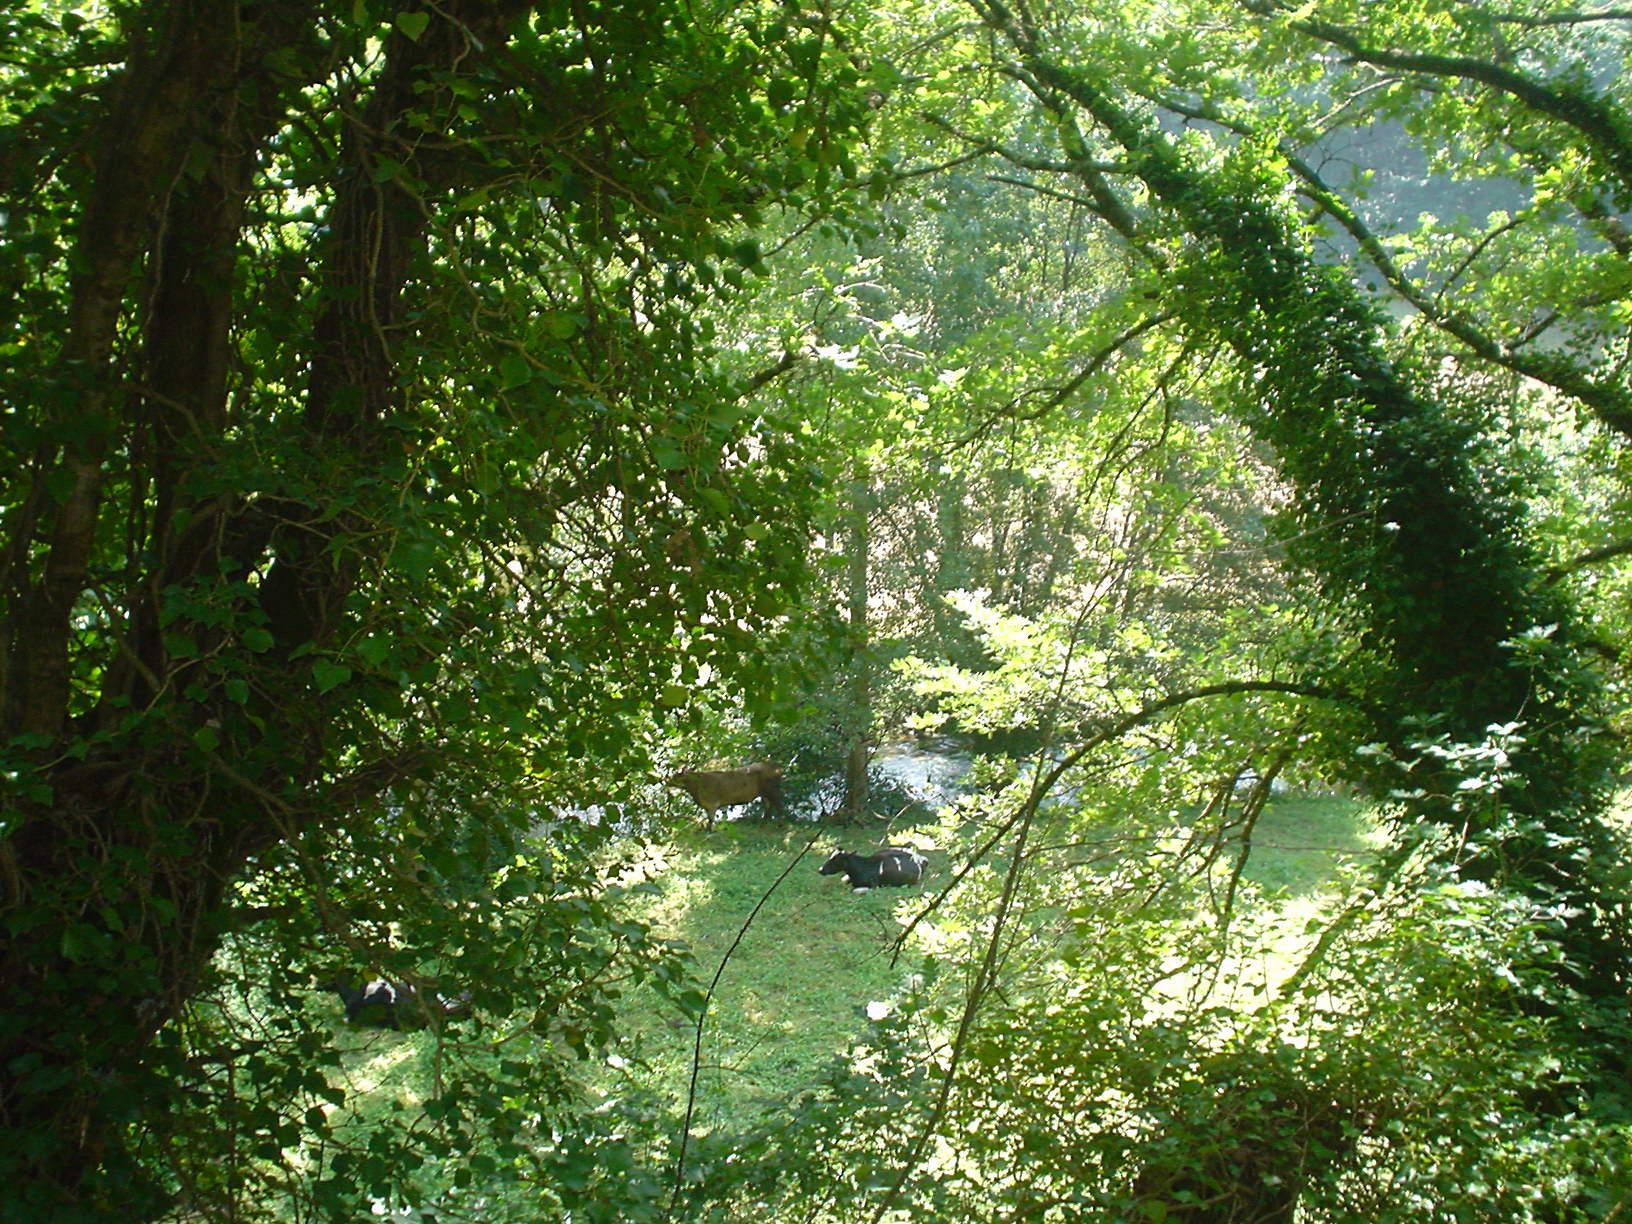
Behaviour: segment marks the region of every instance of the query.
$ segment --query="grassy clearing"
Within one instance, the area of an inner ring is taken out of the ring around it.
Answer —
[[[835,845],[864,849],[865,837],[849,830],[732,822],[710,831],[688,830],[654,849],[647,876],[660,891],[640,898],[638,914],[663,937],[682,941],[693,951],[698,979],[706,986],[729,953],[704,1024],[696,1126],[741,1125],[814,1081],[833,1058],[844,1055],[864,1030],[866,1004],[895,996],[918,966],[912,952],[892,961],[893,942],[907,921],[957,866],[965,848],[957,845],[930,851],[930,872],[922,888],[853,894],[839,877],[821,877],[816,870]],[[1280,797],[1267,808],[1254,831],[1253,853],[1244,875],[1293,915],[1311,912],[1340,864],[1369,852],[1375,843],[1364,806],[1356,801],[1329,797]],[[626,1073],[683,1109],[696,1030],[674,1011],[646,1010],[631,996],[625,1018],[634,1058]],[[890,840],[934,844],[928,832],[896,826]]]
[[[638,913],[661,937],[682,940],[691,950],[700,982],[706,987],[725,961],[704,1024],[696,1119],[701,1130],[722,1121],[740,1123],[810,1083],[830,1059],[844,1052],[860,1029],[867,1002],[893,996],[914,967],[906,956],[892,964],[893,942],[923,896],[919,888],[853,894],[840,877],[822,877],[817,870],[837,841],[833,830],[735,822],[706,833],[689,832],[656,850],[649,877],[661,891],[640,899]],[[639,1077],[662,1094],[683,1105],[691,1069],[696,1029],[673,1013],[631,1010],[626,1020]],[[912,833],[897,828],[897,840]]]
[[[1253,832],[1253,853],[1243,874],[1270,894],[1296,898],[1311,895],[1328,882],[1340,864],[1375,853],[1380,843],[1366,805],[1355,799],[1318,796],[1282,796],[1267,805]]]
[[[628,894],[632,915],[652,925],[657,936],[680,941],[691,950],[696,980],[706,988],[725,960],[704,1024],[694,1128],[698,1132],[749,1125],[819,1079],[834,1059],[845,1057],[866,1030],[866,1005],[895,997],[919,967],[920,951],[894,957],[894,942],[904,926],[960,865],[978,836],[929,850],[930,868],[924,886],[853,894],[841,877],[822,877],[816,870],[835,846],[866,850],[869,838],[859,830],[742,821],[724,823],[709,831],[689,826],[650,847],[640,870],[653,889]],[[1340,864],[1368,852],[1374,844],[1365,809],[1359,802],[1337,798],[1281,797],[1265,810],[1254,831],[1253,854],[1244,873],[1293,922],[1313,912]],[[613,1094],[632,1084],[664,1101],[678,1118],[688,1095],[696,1027],[654,992],[635,990],[621,999],[625,1057],[608,1065],[582,1067],[588,1085]],[[377,1111],[416,1107],[434,1078],[435,1042],[430,1037],[340,1026],[335,1037],[346,1050],[343,1073],[351,1098],[346,1111],[364,1125]],[[1289,930],[1284,944],[1254,948],[1251,963],[1236,966],[1246,980],[1271,981],[1300,955],[1301,940]],[[896,824],[888,838],[932,848],[947,831]],[[312,1005],[336,1012],[339,1005],[325,996]]]

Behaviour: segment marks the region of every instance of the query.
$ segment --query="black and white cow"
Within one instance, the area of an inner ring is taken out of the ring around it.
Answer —
[[[396,1029],[423,1024],[426,1018],[417,989],[412,984],[375,979],[358,987],[339,981],[322,982],[317,989],[337,994],[344,1003],[347,1023],[356,1025]],[[434,1008],[450,1018],[469,1015],[472,996],[468,990],[452,996],[437,991],[431,993]]]
[[[338,994],[344,1004],[347,1023],[395,1029],[401,1028],[398,1004],[406,1001],[414,994],[411,987],[381,979],[365,982],[360,988],[341,981],[322,982],[317,989]]]
[[[927,860],[913,846],[888,847],[877,853],[864,855],[841,850],[834,852],[818,871],[823,875],[844,874],[854,891],[863,892],[878,886],[901,886],[920,883]]]

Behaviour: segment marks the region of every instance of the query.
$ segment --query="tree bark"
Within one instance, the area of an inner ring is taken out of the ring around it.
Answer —
[[[80,232],[68,332],[57,364],[60,385],[73,389],[46,423],[56,447],[39,453],[36,478],[37,513],[8,544],[12,558],[44,557],[35,570],[13,563],[2,729],[44,745],[29,766],[0,854],[0,990],[7,999],[0,1048],[0,1218],[59,1223],[155,1215],[165,1199],[124,1148],[126,1129],[163,1105],[170,1082],[155,1056],[154,1038],[186,998],[230,922],[227,887],[250,857],[308,824],[399,784],[426,764],[412,747],[339,775],[308,665],[291,661],[229,700],[203,656],[247,649],[239,635],[259,620],[283,652],[327,641],[379,533],[366,517],[216,486],[229,431],[227,401],[239,242],[257,162],[300,88],[326,70],[314,37],[320,5],[169,0],[131,18],[141,29],[97,143],[104,152]],[[306,446],[357,479],[381,452],[380,426],[404,398],[389,337],[406,335],[402,295],[425,248],[425,203],[398,181],[376,181],[381,148],[413,167],[406,116],[438,114],[424,86],[490,54],[526,3],[439,4],[417,39],[394,34],[333,186],[329,247],[321,254],[324,298],[302,413]],[[111,595],[92,567],[113,526],[101,496],[113,453],[146,462],[131,491],[130,591]],[[88,595],[126,610],[102,629],[118,641],[95,700],[72,689],[74,637],[72,617]],[[141,330],[139,387],[119,386],[118,347],[133,326]],[[457,174],[457,161],[415,168],[420,179]],[[239,579],[263,571],[257,601]]]
[[[869,632],[869,554],[871,542],[870,517],[872,499],[869,479],[865,471],[851,482],[846,548],[847,566],[847,599],[849,622],[849,743],[846,754],[844,794],[840,817],[849,824],[860,820],[866,809],[868,793],[868,770],[872,745],[872,683]]]
[[[1576,915],[1550,931],[1566,958],[1561,973],[1571,986],[1611,1008],[1623,1008],[1632,965],[1627,909],[1613,874],[1615,840],[1600,816],[1606,781],[1596,733],[1599,697],[1575,665],[1582,638],[1564,599],[1545,590],[1513,505],[1494,492],[1478,468],[1472,429],[1417,393],[1383,353],[1378,317],[1344,278],[1314,263],[1266,201],[1213,180],[1186,162],[1158,129],[1124,105],[1090,64],[1068,64],[1050,51],[1040,30],[1000,0],[971,1],[1016,52],[1015,71],[1059,121],[1069,155],[1081,154],[1076,116],[1090,121],[1125,153],[1127,171],[1187,236],[1182,259],[1164,270],[1190,325],[1227,343],[1254,378],[1255,399],[1242,410],[1247,426],[1276,449],[1282,471],[1298,493],[1288,556],[1363,623],[1364,663],[1330,665],[1340,686],[1365,690],[1381,714],[1369,732],[1391,747],[1371,785],[1420,792],[1415,814],[1480,842],[1478,855],[1460,866],[1465,875],[1527,891]],[[1510,756],[1508,778],[1493,803],[1465,806],[1457,773],[1413,742],[1433,731],[1462,746],[1482,743],[1490,727],[1509,723],[1523,727],[1524,740]],[[1521,666],[1512,642],[1546,624],[1555,628],[1545,652]],[[1579,1035],[1618,1068],[1624,1059],[1613,1033]],[[1098,169],[1079,159],[1079,172],[1103,181]]]
[[[105,478],[102,464],[119,426],[114,348],[136,264],[152,243],[151,216],[164,211],[164,196],[175,184],[202,110],[233,82],[227,73],[235,48],[231,9],[210,0],[175,0],[152,20],[147,40],[135,43],[127,66],[112,85],[109,112],[96,137],[98,157],[75,248],[71,304],[55,369],[56,403],[43,413],[45,443],[35,456],[30,512],[19,516],[7,554],[25,559],[38,547],[45,557],[32,576],[15,561],[5,626],[4,673],[0,678],[0,735],[55,736],[63,731],[70,699],[70,613],[86,586]]]

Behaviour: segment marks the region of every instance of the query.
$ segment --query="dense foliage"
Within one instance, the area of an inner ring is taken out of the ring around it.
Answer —
[[[29,0],[0,15],[0,649],[0,985],[0,1215],[7,1219],[348,1219],[402,1207],[473,1219],[761,1219],[799,1204],[811,1219],[1250,1219],[1593,1218],[1629,1210],[1627,832],[1605,810],[1624,754],[1625,512],[1632,125],[1623,98],[1624,12],[1424,0],[1073,5],[963,0],[914,5],[134,0],[88,8]],[[725,998],[665,935],[677,903],[763,914],[786,876],[708,894],[697,878],[726,832],[677,833],[657,772],[757,754],[785,765],[798,812],[910,821],[935,851],[933,885],[878,921],[910,963],[855,1022],[859,1045],[818,1083],[735,1116],[637,1057],[645,1030],[706,1034]],[[1351,866],[1281,892],[1251,868],[1276,787],[1350,788],[1376,805]],[[939,816],[867,792],[870,749],[913,730],[993,751]],[[324,985],[379,976],[407,987],[400,1034],[342,1026]]]
[[[7,1219],[97,1217],[115,1203],[142,1216],[179,1191],[190,1211],[242,1209],[242,1157],[306,1143],[318,1075],[311,1035],[249,1037],[242,1013],[188,1010],[228,964],[286,1007],[324,961],[344,974],[446,972],[495,992],[484,1008],[601,1039],[605,981],[651,957],[608,934],[581,845],[516,853],[533,809],[611,798],[647,760],[637,729],[682,706],[701,674],[767,691],[759,634],[789,604],[803,565],[801,517],[814,483],[799,425],[770,417],[751,394],[756,372],[713,361],[708,301],[730,296],[760,259],[750,231],[772,210],[813,208],[849,175],[855,74],[824,24],[756,10],[531,5],[228,4],[179,1],[120,5],[95,21],[60,4],[29,4],[6,14],[5,123],[5,778],[4,1105]],[[483,1071],[448,1085],[440,1114],[450,1151],[475,1082],[486,1105],[560,1094]],[[366,1161],[316,1185],[319,1202],[395,1177],[407,1147],[373,1138]],[[216,1121],[202,1147],[150,1132],[180,1095]],[[513,912],[525,896],[562,897],[562,907]]]

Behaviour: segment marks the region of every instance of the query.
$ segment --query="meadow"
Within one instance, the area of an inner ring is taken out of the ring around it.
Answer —
[[[822,877],[816,870],[833,848],[869,849],[871,839],[865,830],[735,820],[712,829],[690,828],[650,845],[645,870],[654,889],[640,897],[637,913],[660,936],[686,945],[702,986],[713,985],[699,1043],[696,1026],[669,1006],[646,1006],[641,995],[627,997],[628,1062],[616,1069],[683,1111],[695,1059],[697,1063],[695,1130],[746,1122],[812,1083],[865,1036],[869,1005],[886,1005],[918,970],[922,952],[898,939],[909,922],[934,900],[978,838],[976,828],[948,829],[925,816],[920,826],[895,824],[887,840],[916,843],[931,859],[925,882],[920,887],[853,893],[840,877]],[[1255,893],[1294,917],[1313,913],[1322,890],[1341,864],[1369,853],[1372,831],[1366,808],[1356,801],[1332,796],[1283,796],[1270,803],[1258,823],[1243,879],[1256,886]]]
[[[887,830],[751,819],[669,826],[616,848],[628,917],[687,952],[694,986],[708,999],[700,1020],[660,992],[631,984],[617,1000],[620,1038],[614,1050],[570,1062],[586,1105],[600,1111],[634,1110],[659,1149],[634,1144],[614,1173],[609,1148],[599,1152],[606,1178],[650,1178],[650,1194],[659,1199],[682,1131],[695,1151],[777,1122],[804,1093],[860,1059],[873,1035],[871,1026],[935,956],[937,989],[957,998],[969,969],[956,943],[935,937],[931,921],[903,940],[908,925],[930,908],[988,832],[977,823],[951,823],[920,807]],[[1289,796],[1274,799],[1255,824],[1252,852],[1242,873],[1255,915],[1283,917],[1284,938],[1252,948],[1250,963],[1235,966],[1244,979],[1273,980],[1295,961],[1301,945],[1296,933],[1330,895],[1342,865],[1370,854],[1374,833],[1367,808],[1334,796]],[[342,1144],[364,1150],[379,1127],[419,1126],[423,1107],[438,1094],[444,1058],[502,1058],[518,1032],[514,1023],[477,1022],[449,1033],[458,1048],[441,1046],[434,1034],[348,1026],[331,995],[314,995],[310,1007],[329,1023],[342,1057],[337,1083],[345,1104],[324,1106]],[[922,886],[854,893],[841,876],[821,876],[817,869],[834,848],[865,850],[882,841],[915,843],[930,859]],[[375,1198],[371,1210],[405,1221],[425,1218]],[[1023,917],[1042,935],[1051,917],[1041,911]],[[428,1180],[419,1190],[432,1197],[441,1193]]]

